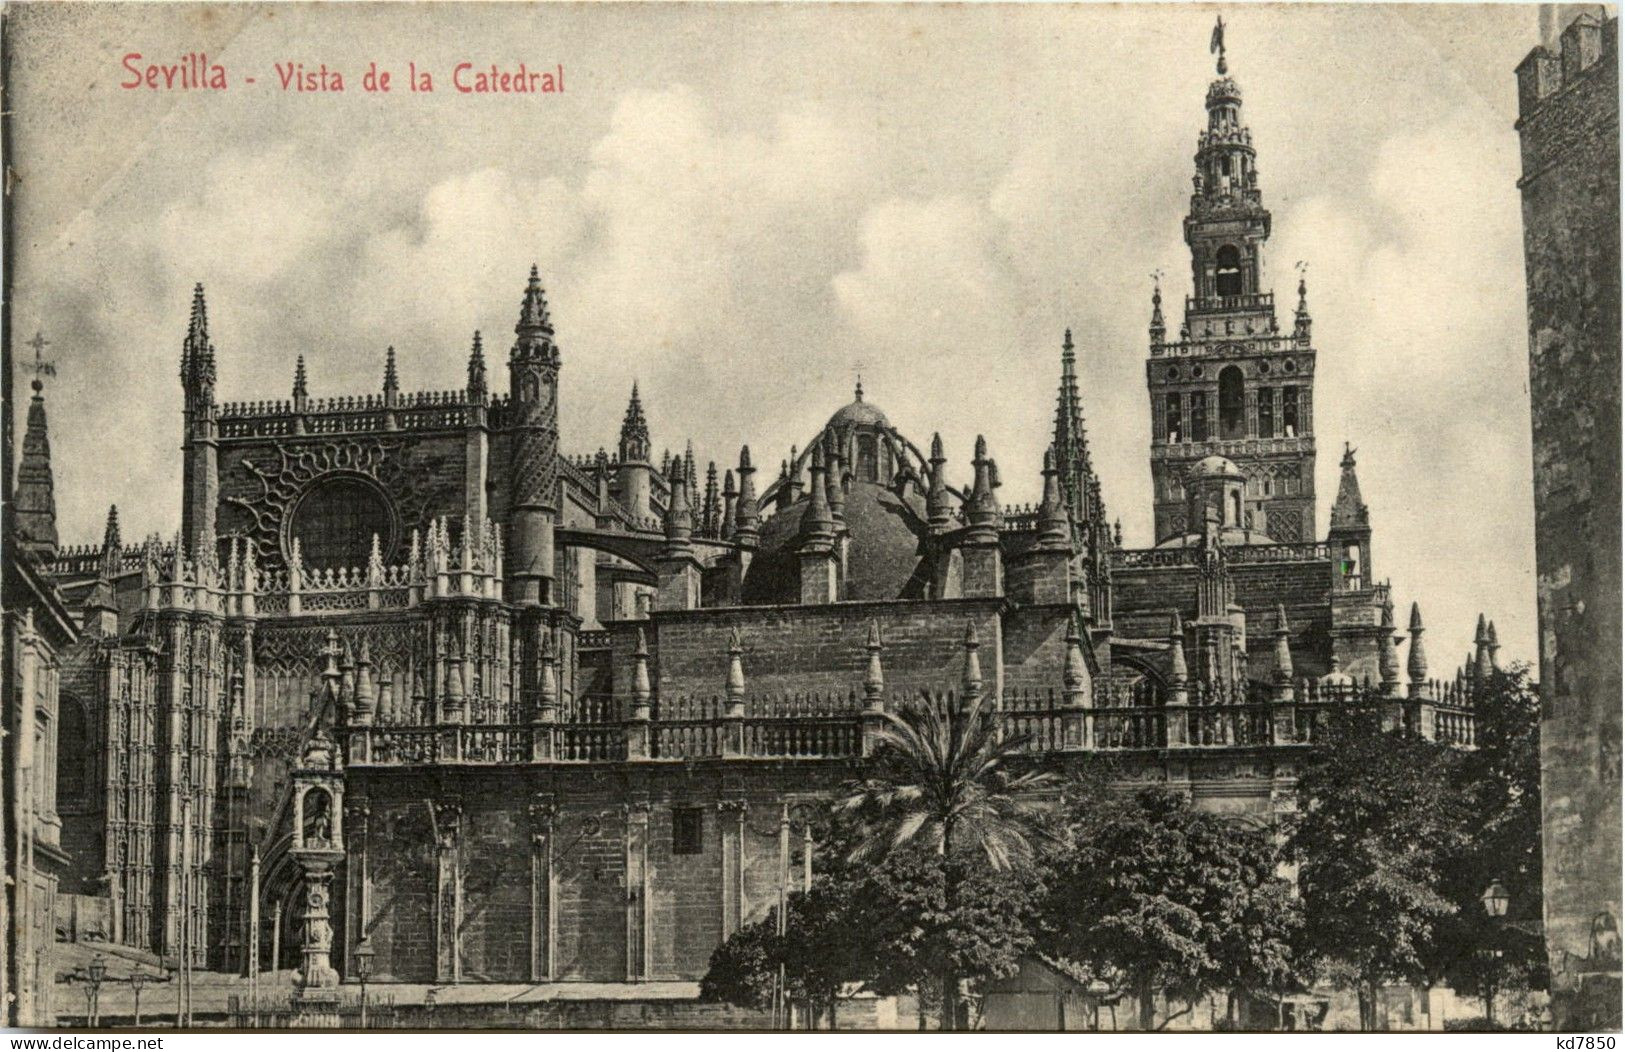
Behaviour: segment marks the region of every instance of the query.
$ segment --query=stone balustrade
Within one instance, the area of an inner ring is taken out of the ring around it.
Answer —
[[[584,698],[527,723],[355,727],[349,731],[350,765],[361,767],[677,761],[749,759],[802,760],[851,760],[871,754],[877,746],[887,710],[896,711],[906,700],[895,695],[872,709],[855,693],[733,697],[723,695],[674,698],[649,705],[647,718],[624,700],[607,697]],[[1475,743],[1475,717],[1471,708],[1438,700],[1449,691],[1424,689],[1425,696],[1404,697],[1363,688],[1295,685],[1296,697],[1268,700],[1264,688],[1220,694],[1189,689],[1149,704],[1069,705],[1060,692],[1019,691],[994,710],[1001,734],[1031,754],[1184,750],[1223,750],[1313,746],[1323,741],[1335,713],[1352,709],[1374,712],[1390,727],[1404,726],[1428,738],[1467,748]],[[1097,699],[1144,700],[1130,692],[1096,692]]]

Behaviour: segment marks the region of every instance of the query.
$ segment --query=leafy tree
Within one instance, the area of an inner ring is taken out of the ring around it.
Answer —
[[[1276,875],[1277,855],[1267,832],[1238,826],[1233,819],[1194,810],[1183,796],[1153,787],[1113,806],[1104,817],[1098,803],[1081,800],[1068,809],[1069,840],[1056,861],[1048,893],[1044,942],[1054,954],[1079,963],[1096,975],[1119,977],[1138,999],[1141,1029],[1161,1029],[1187,1012],[1199,997],[1222,986],[1283,990],[1301,979],[1291,943],[1299,921],[1291,895]],[[1187,1009],[1156,1019],[1155,999],[1158,991],[1187,1002]]]
[[[1430,970],[1458,992],[1482,999],[1487,1022],[1495,1023],[1495,997],[1510,986],[1544,986],[1546,959],[1537,924],[1542,914],[1540,823],[1539,697],[1523,664],[1504,671],[1496,670],[1475,694],[1475,748],[1459,756],[1453,768],[1466,816],[1464,842],[1443,867],[1443,892],[1457,908],[1445,926]],[[1490,917],[1482,901],[1486,890],[1498,883],[1510,902],[1505,917]]]
[[[886,860],[877,876],[888,882],[889,899],[912,921],[916,939],[882,956],[896,968],[893,979],[906,975],[912,982],[931,974],[941,992],[941,1028],[956,1027],[961,982],[1010,973],[1026,937],[1018,916],[1029,896],[1013,893],[1026,885],[1005,875],[1030,870],[1061,780],[1055,775],[1038,771],[1024,761],[1025,739],[1001,737],[997,712],[979,696],[958,705],[952,696],[923,694],[917,701],[886,717],[868,775],[847,789],[836,810],[856,820],[857,836],[849,856],[853,861]]]
[[[1464,847],[1467,811],[1455,768],[1463,753],[1401,730],[1383,731],[1378,710],[1360,704],[1335,709],[1329,720],[1325,744],[1299,775],[1298,814],[1288,849],[1299,864],[1298,883],[1305,916],[1302,945],[1323,962],[1342,961],[1356,977],[1363,1029],[1374,1029],[1378,987],[1395,982],[1425,983],[1443,932],[1459,908],[1443,890],[1444,869]]]

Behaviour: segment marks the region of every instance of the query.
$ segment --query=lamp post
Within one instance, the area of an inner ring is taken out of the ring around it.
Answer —
[[[355,968],[360,985],[360,1028],[367,1029],[367,1015],[366,985],[370,976],[374,951],[370,943],[370,938],[363,937],[354,950]]]
[[[148,978],[138,968],[129,976],[129,982],[132,988],[134,1000],[133,1017],[133,1026],[139,1028],[141,1024],[140,1005],[141,990]]]
[[[1507,913],[1510,901],[1510,894],[1499,880],[1494,880],[1485,891],[1481,899],[1487,915],[1494,919],[1504,918]]]
[[[98,1014],[99,1000],[99,989],[107,974],[106,960],[102,954],[97,954],[88,965],[87,1006],[87,1019],[89,1028],[96,1028],[99,1024]]]
[[[1510,902],[1510,894],[1500,880],[1493,880],[1480,898],[1486,913],[1495,927],[1495,938],[1499,941],[1500,929],[1504,925]],[[1487,1023],[1493,1025],[1495,1021],[1494,1014],[1495,998],[1498,986],[1497,980],[1498,962],[1502,955],[1501,949],[1497,947],[1489,951],[1492,964],[1486,977],[1484,998]]]

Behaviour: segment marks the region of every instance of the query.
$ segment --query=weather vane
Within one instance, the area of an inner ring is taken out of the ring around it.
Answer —
[[[1225,58],[1224,27],[1222,16],[1218,16],[1210,41],[1210,53],[1218,54],[1217,71],[1220,76],[1227,74],[1227,63]]]
[[[857,400],[861,401],[863,397],[862,370],[866,363],[863,359],[853,362],[855,373],[855,395]]]
[[[47,361],[43,358],[43,350],[52,342],[45,339],[40,331],[36,331],[35,336],[25,344],[34,350],[34,370],[35,376],[31,386],[37,393],[42,387],[41,378],[47,376],[56,376],[54,363]]]

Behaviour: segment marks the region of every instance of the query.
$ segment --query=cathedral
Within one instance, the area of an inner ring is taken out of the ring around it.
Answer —
[[[37,391],[18,475],[18,529],[79,628],[60,654],[56,784],[49,795],[67,866],[60,890],[108,900],[109,940],[236,975],[295,969],[307,992],[353,980],[363,946],[374,982],[458,983],[694,981],[729,933],[768,914],[811,864],[808,815],[861,769],[887,714],[926,692],[983,698],[1039,762],[1061,770],[1109,754],[1124,781],[1179,787],[1203,807],[1264,822],[1291,805],[1295,773],[1329,709],[1358,697],[1381,705],[1385,720],[1435,739],[1471,744],[1475,685],[1495,663],[1494,626],[1481,621],[1476,652],[1459,671],[1432,678],[1417,605],[1398,622],[1349,448],[1324,522],[1316,499],[1315,342],[1302,278],[1280,307],[1263,277],[1271,227],[1239,88],[1221,62],[1207,95],[1184,231],[1193,282],[1182,311],[1154,291],[1145,357],[1155,546],[1124,548],[1091,457],[1070,332],[1059,343],[1057,402],[1031,410],[1053,439],[1040,464],[1000,465],[986,443],[951,451],[935,436],[902,434],[861,387],[801,444],[769,453],[747,433],[723,464],[656,452],[641,393],[633,387],[616,450],[573,451],[558,399],[569,334],[556,331],[537,270],[523,287],[505,363],[475,333],[459,390],[403,391],[391,351],[374,393],[313,395],[300,357],[287,398],[221,403],[204,289],[197,287],[180,349],[183,485],[178,534],[126,544],[113,508],[100,544],[58,546],[42,396]],[[1042,480],[1037,507],[1005,507],[998,490],[1011,471]]]

